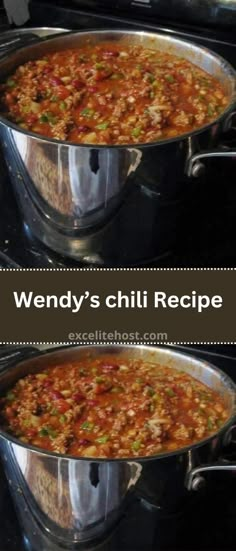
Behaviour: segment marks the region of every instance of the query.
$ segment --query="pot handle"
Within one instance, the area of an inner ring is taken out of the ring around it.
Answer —
[[[205,485],[204,473],[215,471],[236,471],[236,459],[235,462],[222,458],[221,460],[211,464],[206,464],[198,466],[193,468],[188,472],[186,476],[185,485],[189,491],[194,490],[198,490]],[[233,433],[236,429],[236,423],[229,428],[224,437],[223,444],[226,446],[230,444],[235,444],[235,438]]]
[[[215,471],[236,471],[236,463],[224,460],[218,462],[210,464],[203,465],[195,468],[190,471],[187,476],[186,481],[186,486],[188,490],[197,490],[201,488],[201,487],[205,485],[205,479],[202,473],[210,472]]]
[[[236,149],[221,150],[212,150],[202,151],[193,155],[187,162],[187,175],[190,177],[199,177],[202,173],[204,169],[204,159],[221,158],[236,158]]]
[[[197,177],[201,176],[205,168],[204,165],[204,160],[208,159],[217,158],[236,158],[236,149],[227,148],[225,149],[217,149],[202,151],[198,153],[194,154],[188,159],[187,163],[186,172],[189,177]],[[223,129],[223,133],[224,133],[230,130],[235,132],[236,128],[235,124],[236,118],[236,111],[232,111],[227,117],[224,122]]]
[[[1,345],[0,348],[0,372],[1,372],[16,364],[18,362],[29,358],[35,356],[39,355],[44,352],[33,346]]]

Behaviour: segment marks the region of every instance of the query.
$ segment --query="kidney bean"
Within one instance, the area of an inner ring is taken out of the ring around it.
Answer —
[[[119,56],[119,52],[110,50],[107,50],[103,51],[102,55],[104,58],[117,57]]]
[[[63,399],[63,395],[61,394],[62,393],[56,390],[52,390],[50,393],[50,396],[54,399],[56,400]]]
[[[99,403],[98,400],[89,399],[88,401],[87,399],[87,404],[90,406],[95,406]]]
[[[115,364],[104,364],[103,366],[102,364],[102,369],[105,371],[115,371],[119,370],[119,365]]]
[[[76,401],[78,403],[79,403],[85,399],[85,397],[80,393],[79,392],[75,393],[72,397],[72,399]]]
[[[79,90],[84,87],[84,83],[82,82],[78,79],[74,79],[71,84],[78,90]]]
[[[79,445],[86,445],[92,443],[87,439],[79,439],[78,442]]]
[[[49,80],[51,84],[55,86],[62,85],[63,85],[63,84],[62,80],[59,77],[55,76],[51,76]]]
[[[53,381],[49,379],[45,379],[43,382],[43,386],[44,388],[48,388],[48,387],[52,386],[53,382]]]
[[[98,91],[98,87],[96,86],[88,86],[87,88],[88,92],[92,93],[96,93]]]
[[[52,66],[45,66],[43,70],[43,74],[48,74],[49,73],[53,70]]]
[[[77,127],[77,131],[80,132],[86,132],[90,131],[90,128],[88,126],[82,125],[80,125]]]

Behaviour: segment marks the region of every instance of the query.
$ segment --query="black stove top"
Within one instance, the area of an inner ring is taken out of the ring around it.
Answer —
[[[210,551],[231,551],[235,550],[236,534],[236,477],[234,472],[229,471],[225,473],[217,473],[208,480],[205,488],[193,494],[187,502],[187,506],[176,514],[166,516],[157,509],[149,506],[146,502],[138,499],[130,505],[116,529],[103,544],[92,549],[99,551]],[[1,519],[0,528],[0,551],[25,551],[25,549],[34,550],[23,535],[17,521],[11,499],[6,485],[1,483],[0,510]],[[211,362],[226,372],[236,381],[236,357],[232,357],[236,352],[235,347],[223,346],[217,349],[213,346],[202,346],[193,348],[182,347],[187,351]],[[228,448],[225,457],[236,462],[235,450]]]
[[[236,210],[235,159],[225,161],[221,159],[207,167],[206,174],[203,179],[190,182],[182,200],[156,206],[156,197],[147,195],[144,182],[139,182],[125,200],[112,221],[103,229],[101,251],[101,265],[129,266],[133,265],[167,267],[195,266],[202,267],[209,266],[234,267],[236,263],[236,243],[235,220]],[[30,26],[44,26],[65,27],[73,29],[114,28],[129,27],[151,29],[173,34],[199,43],[210,48],[224,57],[236,67],[236,39],[231,36],[230,31],[201,29],[178,26],[169,23],[161,24],[149,19],[145,21],[130,19],[124,15],[114,15],[100,11],[97,13],[73,9],[74,3],[60,1],[58,7],[49,2],[32,2]],[[4,267],[16,264],[22,267],[70,267],[83,265],[78,262],[61,256],[48,249],[35,239],[23,221],[12,192],[11,185],[5,163],[1,155],[0,198],[0,264]],[[236,145],[235,130],[223,138],[225,146]],[[95,261],[88,259],[88,263]]]

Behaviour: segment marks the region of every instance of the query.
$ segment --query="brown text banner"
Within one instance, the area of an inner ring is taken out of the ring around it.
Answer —
[[[151,270],[139,269],[118,270],[100,269],[79,269],[70,271],[30,270],[0,270],[0,302],[1,308],[0,343],[24,343],[75,342],[79,343],[108,342],[144,343],[173,342],[236,342],[236,327],[235,323],[236,299],[235,287],[236,283],[236,270],[181,270],[155,269]]]

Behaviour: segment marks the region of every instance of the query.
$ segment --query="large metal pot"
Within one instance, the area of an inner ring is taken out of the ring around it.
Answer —
[[[2,371],[0,375],[0,392],[2,393],[19,378],[30,372],[36,372],[46,366],[57,365],[75,361],[89,355],[96,357],[107,352],[117,354],[122,358],[138,358],[167,365],[191,374],[221,394],[229,410],[229,417],[218,433],[195,444],[177,451],[146,458],[133,458],[116,460],[76,458],[40,450],[25,444],[0,430],[0,437],[2,457],[15,504],[24,528],[28,523],[25,510],[29,511],[34,521],[54,544],[66,545],[93,542],[102,537],[117,523],[125,506],[134,495],[140,495],[149,502],[170,512],[176,510],[192,489],[196,490],[202,481],[202,473],[208,470],[227,469],[236,469],[236,465],[228,464],[218,461],[224,444],[228,442],[235,417],[235,386],[228,376],[208,363],[182,353],[163,347],[154,347],[111,345],[109,346],[92,346],[70,347],[40,354],[39,351],[23,349],[10,352],[10,357],[3,359]],[[36,356],[24,360],[25,355],[32,356]]]
[[[137,44],[170,52],[188,59],[220,80],[229,98],[228,104],[224,111],[215,121],[193,132],[171,139],[163,140],[153,143],[122,146],[92,145],[81,145],[45,138],[26,131],[0,116],[0,128],[6,156],[13,179],[14,187],[26,220],[35,235],[54,250],[76,258],[83,258],[87,245],[87,235],[91,235],[114,214],[124,198],[124,192],[138,182],[147,184],[166,200],[177,198],[192,175],[199,173],[199,160],[216,153],[210,149],[216,147],[224,128],[229,126],[232,111],[235,105],[236,91],[234,70],[225,60],[208,50],[191,43],[166,35],[137,31],[114,30],[110,31],[96,31],[69,33],[61,38],[51,38],[43,42],[22,48],[0,62],[0,75],[2,80],[20,64],[39,57],[50,51],[83,45],[88,39],[94,44],[104,40],[118,41],[124,44]],[[220,152],[216,155],[234,156],[236,151]],[[204,150],[204,157],[199,153]]]

